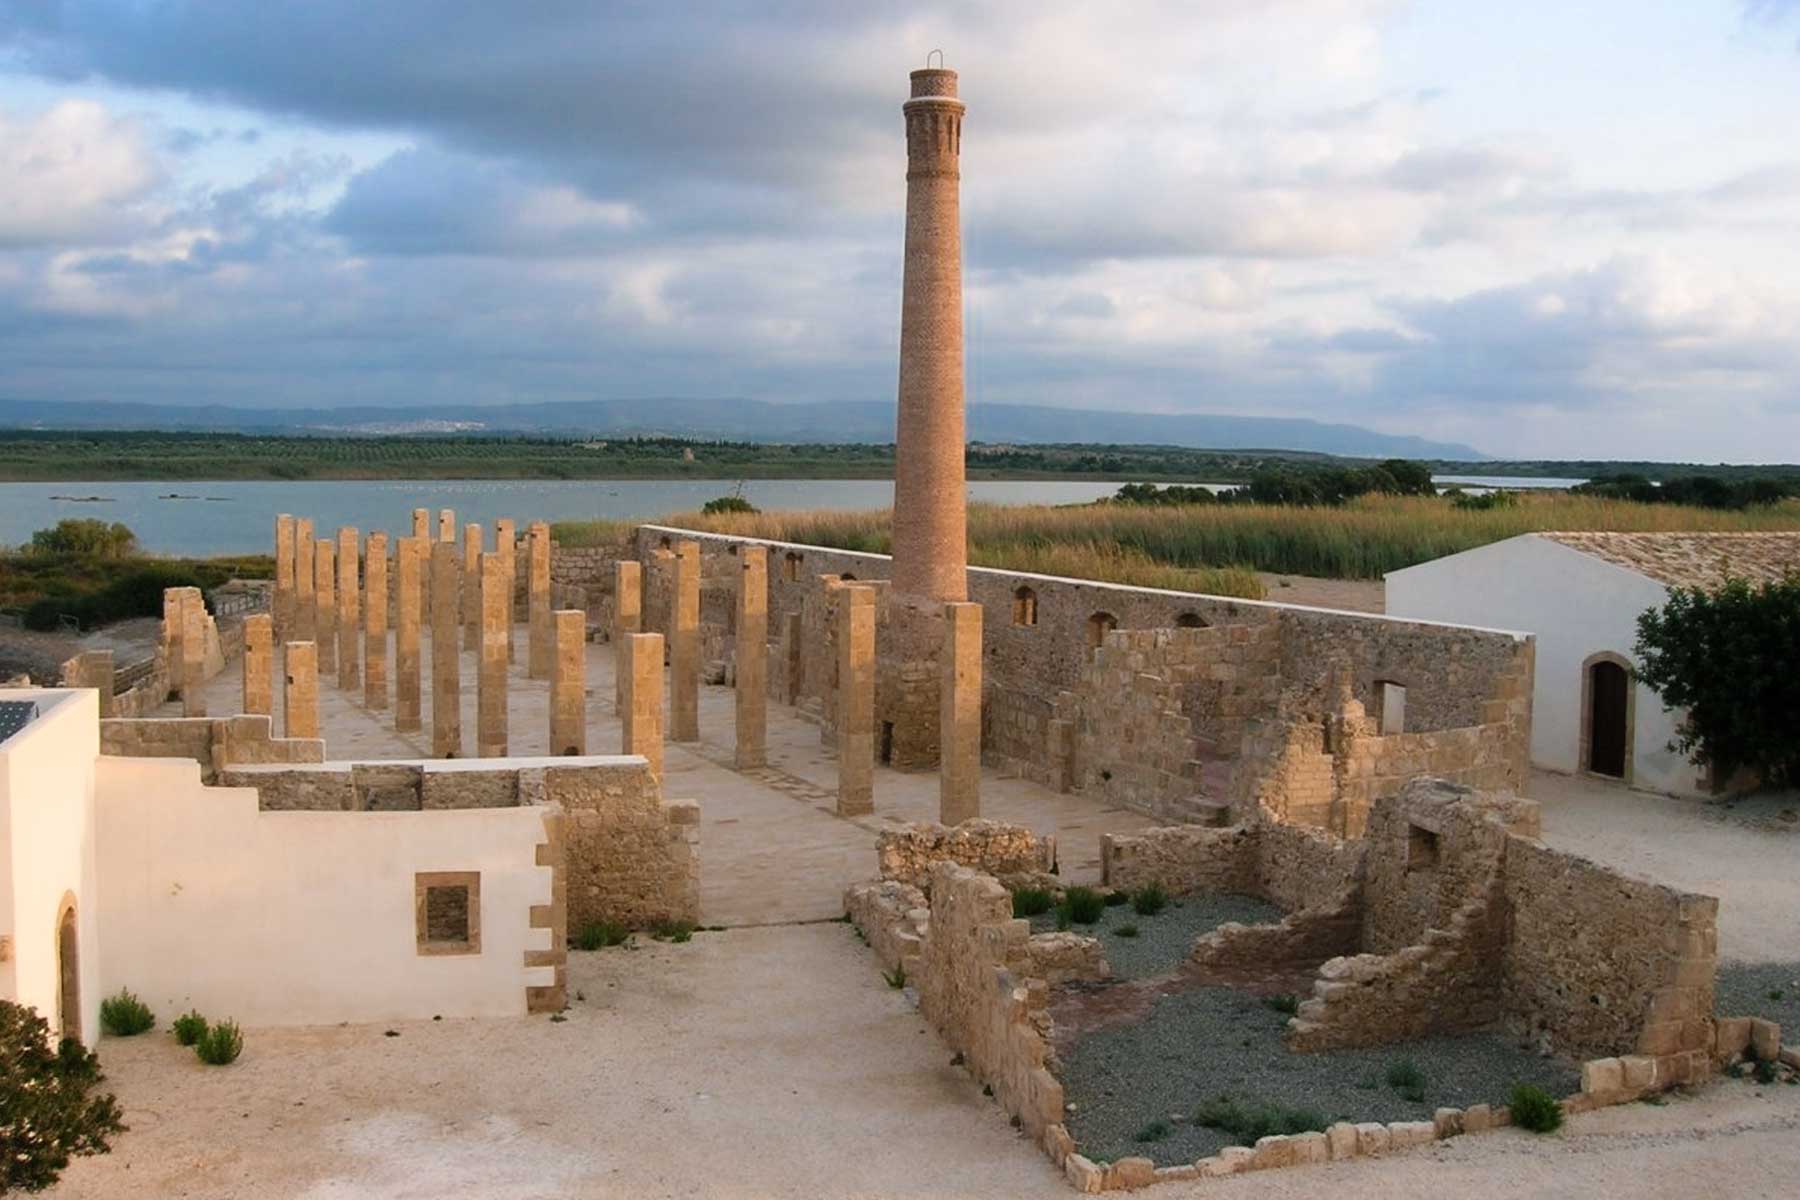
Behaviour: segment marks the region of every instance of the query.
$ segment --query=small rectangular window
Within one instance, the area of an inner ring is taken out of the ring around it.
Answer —
[[[421,872],[415,874],[415,925],[417,953],[421,955],[480,954],[480,872],[459,872]]]

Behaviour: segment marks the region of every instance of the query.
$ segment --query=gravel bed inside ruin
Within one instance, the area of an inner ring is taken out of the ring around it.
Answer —
[[[1800,1044],[1800,961],[1752,964],[1730,963],[1718,967],[1715,996],[1715,1012],[1722,1017],[1756,1017],[1777,1022],[1782,1026],[1782,1042],[1787,1045]]]
[[[1139,915],[1130,904],[1108,906],[1099,922],[1093,925],[1070,925],[1070,931],[1099,938],[1115,980],[1141,979],[1171,971],[1186,958],[1196,938],[1220,925],[1231,921],[1253,924],[1280,922],[1285,913],[1262,899],[1242,895],[1206,893],[1172,898],[1162,911],[1152,916]],[[1031,918],[1032,933],[1050,932],[1058,928],[1055,911]],[[1119,928],[1135,926],[1137,935],[1129,937],[1119,936]]]
[[[1281,1040],[1288,1017],[1257,996],[1227,988],[1205,987],[1163,996],[1142,1023],[1105,1029],[1083,1038],[1063,1055],[1059,1075],[1073,1109],[1065,1121],[1081,1153],[1107,1162],[1129,1155],[1149,1156],[1158,1166],[1190,1163],[1235,1142],[1229,1133],[1196,1125],[1191,1118],[1199,1104],[1225,1095],[1242,1104],[1267,1103],[1313,1111],[1326,1120],[1374,1121],[1429,1120],[1437,1107],[1506,1103],[1514,1084],[1530,1082],[1561,1098],[1579,1090],[1579,1069],[1521,1048],[1500,1036],[1485,1034],[1427,1040],[1363,1049],[1301,1054],[1288,1051]],[[1415,1064],[1423,1079],[1421,1100],[1407,1100],[1385,1082],[1390,1066],[1405,1059]],[[1166,1132],[1159,1138],[1136,1140],[1160,1121]]]

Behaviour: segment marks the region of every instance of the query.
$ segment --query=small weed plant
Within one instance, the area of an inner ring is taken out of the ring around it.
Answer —
[[[102,1000],[100,1013],[103,1030],[109,1035],[122,1037],[139,1035],[148,1031],[154,1027],[155,1019],[153,1012],[134,993],[122,988],[118,993]]]
[[[1536,1133],[1550,1133],[1559,1128],[1563,1120],[1562,1108],[1556,1099],[1542,1089],[1532,1085],[1520,1084],[1513,1088],[1510,1097],[1510,1111],[1512,1124]]]
[[[1127,923],[1119,926],[1113,930],[1114,935],[1121,938],[1136,938],[1140,931],[1136,925]]]
[[[594,951],[604,948],[622,945],[629,937],[628,931],[620,924],[609,921],[595,921],[583,925],[578,931],[575,938],[576,948],[585,951]]]
[[[1230,1136],[1238,1144],[1249,1146],[1264,1136],[1286,1135],[1325,1130],[1328,1123],[1322,1114],[1315,1110],[1289,1107],[1275,1103],[1255,1101],[1240,1103],[1225,1095],[1201,1105],[1193,1118],[1197,1125],[1218,1130]]]
[[[1266,998],[1265,1003],[1269,1008],[1279,1013],[1291,1016],[1297,1013],[1299,1005],[1299,998],[1293,994],[1278,994]]]
[[[1128,904],[1131,898],[1130,893],[1120,890],[1113,890],[1106,893],[1104,897],[1105,905],[1109,907],[1122,906]]]
[[[1094,889],[1082,886],[1073,886],[1066,889],[1061,907],[1072,924],[1090,925],[1098,922],[1103,914],[1105,906],[1103,897]]]
[[[1167,892],[1158,883],[1148,883],[1131,894],[1131,901],[1134,911],[1141,916],[1153,916],[1159,913],[1167,906],[1168,900]]]
[[[1134,1137],[1135,1141],[1141,1143],[1155,1142],[1164,1140],[1172,1133],[1172,1126],[1165,1120],[1156,1120],[1147,1124],[1138,1130]]]
[[[208,1025],[195,1044],[196,1055],[205,1064],[219,1066],[228,1065],[236,1060],[242,1052],[244,1041],[241,1029],[234,1020],[226,1019]]]
[[[196,1010],[190,1009],[187,1013],[175,1019],[172,1028],[178,1044],[185,1046],[194,1046],[209,1026],[206,1018]]]
[[[1049,890],[1040,888],[1019,888],[1012,893],[1012,910],[1015,918],[1030,918],[1049,912],[1055,904],[1054,896]]]
[[[696,927],[689,921],[667,920],[658,923],[653,932],[653,936],[658,940],[678,944],[690,942]]]
[[[905,988],[907,981],[907,977],[904,964],[900,963],[893,970],[883,972],[883,978],[892,989],[899,990]]]
[[[1416,1103],[1423,1102],[1425,1078],[1423,1073],[1412,1059],[1400,1059],[1389,1064],[1386,1073],[1386,1081],[1389,1087],[1404,1099]]]

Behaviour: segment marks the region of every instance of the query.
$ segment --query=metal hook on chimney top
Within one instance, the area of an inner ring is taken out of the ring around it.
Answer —
[[[927,56],[927,68],[931,69],[931,57],[936,54],[938,61],[937,65],[940,70],[944,63],[944,52],[940,49],[932,49]]]

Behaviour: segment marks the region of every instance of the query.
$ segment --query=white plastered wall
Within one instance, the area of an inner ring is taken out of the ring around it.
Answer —
[[[1568,773],[1580,769],[1584,662],[1597,653],[1611,652],[1634,664],[1638,614],[1667,601],[1667,589],[1655,580],[1539,536],[1525,535],[1386,575],[1386,608],[1390,615],[1527,631],[1536,635],[1531,757],[1536,765]],[[1646,686],[1635,683],[1632,786],[1684,795],[1703,795],[1700,769],[1667,748],[1675,732],[1676,718]]]
[[[33,1008],[49,1022],[54,1036],[78,1032],[62,1030],[58,1008],[60,973],[57,931],[64,898],[75,898],[82,1039],[90,1044],[96,1039],[102,987],[94,841],[93,773],[98,751],[98,693],[90,689],[10,689],[0,693],[0,699],[37,702],[41,714],[0,746],[0,812],[4,813],[0,868],[7,873],[0,894],[0,931],[10,938],[10,952],[0,968],[0,995]]]
[[[98,766],[100,925],[109,950],[101,971],[103,988],[131,987],[166,1020],[194,1006],[211,1018],[230,1017],[249,1025],[314,1024],[443,1016],[524,1015],[527,987],[553,985],[553,968],[523,966],[526,951],[550,949],[550,930],[529,928],[531,906],[551,903],[551,869],[536,866],[536,847],[545,840],[544,809],[536,806],[414,812],[260,812],[254,788],[205,788],[196,763],[178,759],[104,758]],[[480,871],[480,954],[419,955],[415,927],[415,872]]]

